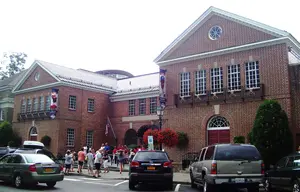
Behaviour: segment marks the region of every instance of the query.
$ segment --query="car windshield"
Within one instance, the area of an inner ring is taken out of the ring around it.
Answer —
[[[53,163],[53,159],[52,161],[48,156],[40,154],[28,154],[23,156],[25,157],[25,158],[28,163]]]
[[[168,161],[168,157],[166,153],[162,152],[138,152],[135,156],[133,160],[138,161],[146,161],[155,160]]]
[[[233,161],[231,160],[241,161],[245,160],[250,161],[256,161],[261,159],[260,153],[258,151],[254,146],[240,145],[221,145],[217,147],[216,155],[215,156],[215,160],[228,160]]]

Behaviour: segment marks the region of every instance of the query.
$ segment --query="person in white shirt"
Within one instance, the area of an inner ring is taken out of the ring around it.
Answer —
[[[93,163],[94,159],[94,156],[92,152],[92,149],[89,149],[89,152],[87,154],[87,162],[88,170],[88,174],[93,174],[93,170],[94,162]]]
[[[94,163],[95,163],[95,166],[96,170],[94,176],[95,177],[100,177],[100,169],[101,165],[102,157],[100,149],[96,152]]]
[[[69,174],[72,162],[73,155],[71,154],[70,150],[67,150],[67,153],[65,155],[65,173],[68,174]]]

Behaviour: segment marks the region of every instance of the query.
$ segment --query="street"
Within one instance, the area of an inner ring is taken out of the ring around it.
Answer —
[[[63,182],[58,182],[54,189],[48,189],[45,184],[40,184],[34,187],[22,189],[17,189],[0,181],[0,192],[27,192],[31,191],[40,192],[44,191],[55,192],[84,192],[82,191],[91,192],[120,192],[129,191],[128,186],[128,180],[119,180],[95,178],[80,176],[66,176]],[[164,191],[163,186],[155,185],[143,185],[138,188],[138,191]],[[195,192],[200,190],[191,189],[189,185],[174,184],[173,191],[191,192]]]

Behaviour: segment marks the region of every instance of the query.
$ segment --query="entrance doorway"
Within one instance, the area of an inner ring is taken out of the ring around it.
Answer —
[[[230,125],[226,118],[225,118],[221,116],[214,116],[209,120],[207,128],[207,144],[210,145],[218,143],[230,143]]]
[[[33,141],[37,141],[38,132],[37,134],[37,128],[33,126],[34,127],[31,127],[29,134],[29,140]]]
[[[125,134],[125,142],[124,140],[125,145],[129,146],[130,145],[137,145],[137,132],[133,129],[128,129]]]

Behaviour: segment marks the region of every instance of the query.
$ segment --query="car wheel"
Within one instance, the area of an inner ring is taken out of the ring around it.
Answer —
[[[191,187],[192,188],[197,188],[197,185],[196,185],[192,175],[192,173],[190,173]]]
[[[56,182],[47,182],[46,184],[49,188],[53,188],[56,184]]]
[[[266,178],[264,183],[264,187],[266,192],[272,192],[272,189],[271,184],[268,179],[269,178]]]
[[[15,175],[13,183],[16,188],[21,188],[23,185],[23,181],[22,177],[18,174],[16,175]]]
[[[137,184],[133,183],[135,182],[129,181],[129,190],[135,190],[135,185]]]
[[[206,179],[204,179],[203,188],[203,192],[214,192],[213,185],[207,183]]]
[[[298,181],[296,180],[294,180],[293,185],[292,191],[295,192],[300,192],[300,186]]]

